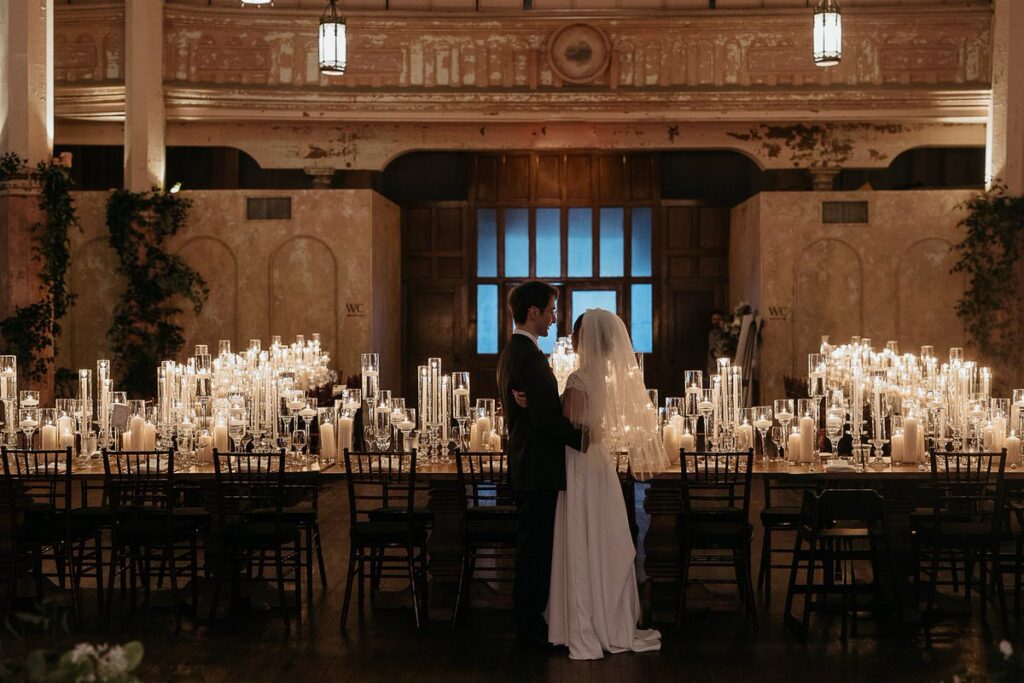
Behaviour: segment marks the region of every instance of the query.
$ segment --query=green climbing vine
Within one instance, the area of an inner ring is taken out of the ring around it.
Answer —
[[[184,343],[183,328],[176,322],[185,301],[198,313],[206,301],[209,291],[203,278],[182,259],[163,250],[165,240],[176,233],[185,222],[191,202],[184,198],[155,188],[145,194],[117,189],[107,202],[107,222],[110,244],[118,258],[117,272],[125,279],[125,290],[114,311],[114,319],[108,335],[117,362],[115,368],[118,374],[117,386],[135,396],[143,397],[154,396],[156,389],[156,370],[161,360],[172,358]]]
[[[1008,196],[1004,187],[997,187],[964,202],[969,214],[959,223],[967,230],[964,239],[953,247],[959,256],[952,272],[964,273],[968,279],[966,291],[957,304],[956,311],[971,341],[980,351],[993,357],[1020,358],[1024,339],[1024,319],[1022,289],[1024,278],[1021,257],[1024,246],[1024,197]]]
[[[35,243],[32,248],[32,258],[39,263],[43,283],[41,300],[17,308],[11,315],[0,322],[0,334],[4,342],[4,352],[18,357],[20,370],[26,380],[37,380],[44,376],[56,352],[56,339],[61,333],[61,322],[74,302],[76,296],[69,291],[66,277],[70,261],[69,231],[73,227],[80,227],[70,192],[73,182],[66,166],[56,160],[39,161],[34,170],[29,168],[26,161],[13,152],[0,155],[0,185],[18,177],[34,179],[40,183],[39,207],[44,217],[43,221],[32,226],[31,230]],[[44,353],[53,346],[53,354]]]

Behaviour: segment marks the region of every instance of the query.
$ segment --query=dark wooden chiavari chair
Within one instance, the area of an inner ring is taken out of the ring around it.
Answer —
[[[4,483],[0,496],[0,506],[5,514],[2,523],[9,527],[4,535],[9,545],[5,550],[8,554],[8,593],[7,608],[11,609],[17,598],[18,579],[26,573],[33,577],[36,585],[36,599],[43,599],[46,579],[56,577],[62,589],[70,587],[75,619],[80,617],[78,593],[83,557],[74,553],[74,547],[92,540],[98,553],[100,544],[98,527],[73,515],[72,460],[71,449],[55,450],[21,450],[2,447]],[[52,563],[54,569],[46,570],[46,563]],[[102,595],[99,603],[102,610]]]
[[[411,587],[415,620],[418,627],[427,622],[427,559],[426,552],[427,524],[415,514],[416,450],[406,453],[352,452],[345,448],[344,455],[349,504],[349,542],[350,550],[344,602],[340,621],[342,629],[346,628],[353,584],[358,575],[359,619],[364,619],[364,584],[367,579],[372,583],[385,578],[408,578]],[[390,514],[383,518],[374,515],[378,510],[405,510],[400,514]]]
[[[514,581],[514,565],[518,519],[508,479],[508,456],[501,452],[463,452],[456,450],[455,455],[459,485],[465,495],[462,513],[462,535],[463,541],[460,577],[451,622],[455,623],[462,602],[468,593],[475,574],[481,572],[483,581]]]
[[[273,553],[274,576],[282,617],[286,631],[290,631],[291,623],[287,601],[286,583],[293,582],[296,619],[301,623],[302,597],[301,541],[298,523],[284,515],[285,452],[222,452],[213,449],[217,493],[218,525],[221,552],[217,565],[211,614],[216,615],[223,578],[230,575],[232,606],[238,593],[238,585],[243,574],[249,580],[263,580],[262,571],[254,578],[254,567],[261,563],[265,553]]]
[[[922,572],[928,577],[929,584],[924,627],[926,640],[931,641],[931,627],[938,617],[936,602],[939,584],[952,584],[956,577],[949,582],[940,581],[940,574],[945,568],[954,573],[957,563],[963,562],[965,597],[970,599],[975,565],[980,569],[978,585],[981,601],[981,615],[986,616],[990,584],[995,584],[1004,632],[1008,627],[1006,606],[1000,561],[1001,526],[1003,519],[1004,480],[1006,455],[1005,449],[999,452],[940,452],[932,450],[930,454],[931,482],[929,494],[932,504],[932,514],[916,519],[915,538]]]
[[[751,576],[751,546],[753,531],[749,518],[753,453],[751,449],[744,452],[680,452],[680,468],[684,510],[680,536],[682,561],[680,596],[677,620],[680,625],[685,611],[687,590],[690,583],[736,583],[748,616],[757,627],[757,615]],[[707,567],[733,567],[736,579],[691,579],[690,574],[694,566]]]
[[[174,449],[147,451],[112,451],[104,449],[102,453],[105,479],[104,495],[110,507],[113,523],[106,603],[108,621],[111,612],[115,577],[127,575],[129,588],[129,611],[134,611],[137,605],[137,591],[140,584],[148,606],[154,579],[160,587],[165,576],[169,579],[175,610],[176,630],[180,630],[183,607],[179,583],[179,563],[188,566],[194,622],[197,618],[199,594],[198,549],[201,527],[196,518],[189,516],[175,516],[175,510],[180,493],[175,486]]]

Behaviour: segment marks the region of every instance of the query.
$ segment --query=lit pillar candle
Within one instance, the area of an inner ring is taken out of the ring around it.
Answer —
[[[501,442],[501,438],[500,434],[496,431],[492,431],[491,436],[491,450],[497,452],[501,451],[502,446]]]
[[[131,430],[127,430],[122,433],[122,450],[128,451],[133,450],[132,435]]]
[[[753,438],[753,427],[747,423],[742,423],[737,429],[739,437],[738,442],[738,449],[745,450],[753,447],[754,443]]]
[[[904,419],[903,450],[903,460],[911,463],[916,462],[920,459],[920,455],[917,451],[920,428],[918,419],[913,417],[907,417]]]
[[[677,431],[675,426],[671,424],[666,424],[663,428],[662,436],[664,448],[669,457],[678,456],[677,435]]]
[[[352,418],[346,417],[338,417],[338,440],[339,448],[343,450],[345,449],[352,450],[353,422]]]
[[[896,434],[892,436],[891,443],[891,459],[893,464],[902,464],[904,460],[904,434]]]
[[[788,461],[793,462],[798,461],[802,459],[802,440],[801,435],[797,429],[793,429],[788,436],[786,457]]]
[[[1022,446],[1021,439],[1017,437],[1014,431],[1004,440],[1004,446],[1007,451],[1006,462],[1008,466],[1016,468],[1022,466]]]
[[[130,419],[128,432],[131,436],[130,445],[125,448],[129,450],[143,450],[143,433],[145,421],[143,417],[136,415]]]
[[[156,432],[155,425],[150,422],[145,422],[143,426],[142,437],[141,450],[145,450],[152,451],[156,449]]]
[[[67,433],[63,434],[59,434],[58,439],[58,446],[61,450],[70,447],[74,449],[75,442],[73,433]]]
[[[470,429],[470,445],[469,447],[471,452],[476,452],[481,450],[481,442],[479,425],[478,421],[471,424]]]
[[[213,448],[221,452],[228,452],[228,436],[227,425],[215,425],[213,431]]]
[[[43,425],[40,431],[41,437],[41,448],[45,450],[53,450],[57,448],[57,426],[48,424],[47,425]]]
[[[328,458],[334,458],[337,454],[337,442],[336,442],[334,425],[329,423],[320,425],[320,456]]]
[[[208,434],[204,434],[198,437],[198,449],[200,457],[204,459],[204,461],[209,462],[212,457],[212,437]]]
[[[679,437],[678,446],[672,453],[669,453],[670,459],[673,464],[678,462],[679,452],[679,446],[687,452],[694,452],[696,449],[696,443],[695,436],[689,432],[685,432]]]
[[[801,443],[800,458],[800,462],[808,463],[813,460],[816,444],[815,445],[816,427],[815,422],[813,418],[809,416],[801,416],[799,423],[799,431]]]
[[[1007,431],[1007,418],[998,416],[992,419],[992,451],[998,451],[1004,447]]]

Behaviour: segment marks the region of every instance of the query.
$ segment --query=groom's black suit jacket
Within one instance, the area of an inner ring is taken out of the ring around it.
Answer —
[[[556,379],[544,355],[529,337],[519,334],[513,334],[500,355],[497,372],[498,385],[507,418],[508,433],[509,477],[513,492],[520,493],[563,490],[566,484],[565,463],[565,446],[581,449],[581,434],[562,413]],[[513,398],[512,390],[523,390],[527,393],[528,409],[520,408]]]

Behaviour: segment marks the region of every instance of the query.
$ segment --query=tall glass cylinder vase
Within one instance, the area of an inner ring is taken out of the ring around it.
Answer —
[[[17,379],[17,358],[13,355],[0,355],[0,402],[3,408],[4,432],[6,446],[15,447],[17,440],[17,421],[16,417],[18,384]]]
[[[93,399],[92,370],[83,368],[78,371],[79,384],[78,391],[78,398],[82,403],[82,423],[80,429],[83,434],[91,434],[93,430],[93,422],[94,410]]]

